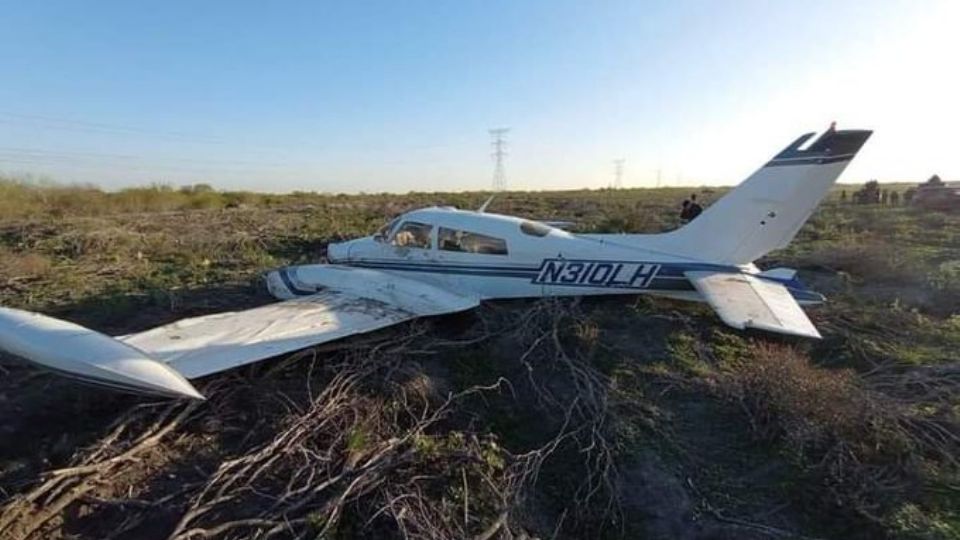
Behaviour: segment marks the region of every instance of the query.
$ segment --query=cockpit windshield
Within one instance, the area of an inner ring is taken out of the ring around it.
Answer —
[[[389,221],[389,222],[384,225],[375,233],[374,237],[375,241],[384,242],[389,235],[392,230],[400,220],[399,216]]]

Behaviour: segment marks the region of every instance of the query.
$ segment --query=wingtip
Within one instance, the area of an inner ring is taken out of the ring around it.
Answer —
[[[207,400],[206,396],[201,393],[191,384],[187,383],[186,387],[180,393],[180,398],[196,401],[202,402]]]

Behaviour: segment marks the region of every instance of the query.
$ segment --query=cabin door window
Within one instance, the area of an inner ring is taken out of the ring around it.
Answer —
[[[438,234],[438,246],[441,251],[459,252],[489,255],[508,255],[506,240],[477,233],[440,227]]]

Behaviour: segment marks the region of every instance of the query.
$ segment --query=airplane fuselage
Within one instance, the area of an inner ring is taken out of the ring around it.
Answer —
[[[373,269],[414,279],[484,300],[552,296],[650,294],[685,300],[703,301],[684,273],[690,271],[759,274],[754,265],[734,266],[707,263],[669,254],[657,245],[655,235],[650,235],[650,250],[617,241],[620,234],[580,235],[515,217],[443,208],[428,208],[404,214],[376,235],[329,245],[328,258],[330,264]],[[278,270],[277,281],[284,286],[271,285],[271,291],[280,298],[312,294],[324,285],[324,265],[307,265]],[[800,303],[819,303],[823,298],[790,280],[771,278],[787,285]],[[419,233],[420,239],[403,240],[405,230]]]

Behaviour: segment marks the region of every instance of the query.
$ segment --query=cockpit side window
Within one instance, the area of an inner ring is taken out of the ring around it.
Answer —
[[[548,235],[552,229],[550,226],[539,222],[529,221],[523,221],[520,225],[521,231],[525,234],[538,237],[544,237]]]
[[[440,227],[438,233],[438,245],[440,250],[458,252],[495,255],[508,255],[507,242],[503,239],[477,233]]]
[[[393,233],[390,244],[400,247],[430,249],[431,245],[431,237],[432,225],[410,221],[406,221]]]

